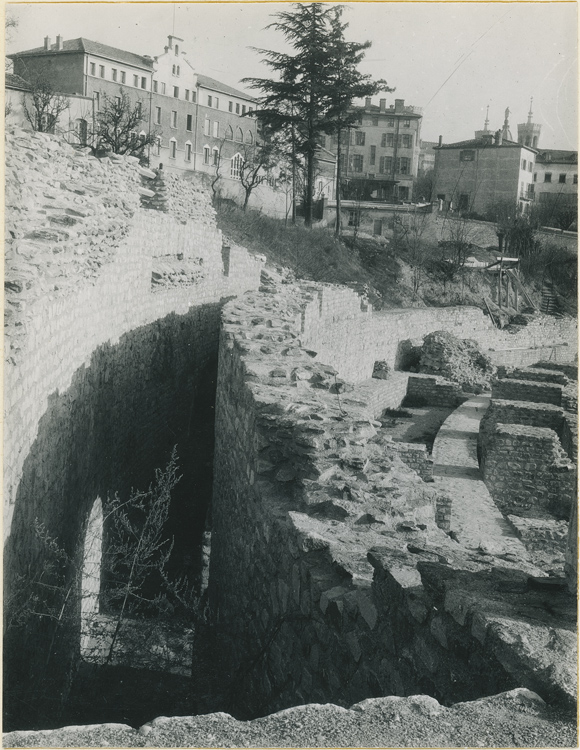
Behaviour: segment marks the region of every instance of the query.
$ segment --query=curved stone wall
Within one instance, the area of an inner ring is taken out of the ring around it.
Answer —
[[[177,444],[182,476],[170,529],[176,533],[175,564],[189,572],[196,526],[200,537],[211,492],[211,442],[220,310],[224,300],[258,286],[263,262],[234,247],[224,266],[221,237],[207,193],[188,183],[178,204],[155,211],[139,207],[141,194],[150,194],[154,173],[141,169],[132,157],[98,160],[44,134],[13,132],[7,138],[6,228],[8,237],[6,259],[7,294],[5,386],[5,570],[8,608],[27,585],[28,577],[41,575],[49,555],[38,528],[68,554],[72,576],[94,498],[148,487],[156,467],[164,466],[173,445]],[[8,628],[13,683],[36,675],[50,641],[50,630],[37,618],[40,630],[34,636],[21,627]],[[184,219],[185,197],[195,221]]]

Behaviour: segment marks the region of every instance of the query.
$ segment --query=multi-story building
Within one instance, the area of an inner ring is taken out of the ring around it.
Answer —
[[[46,36],[44,46],[11,55],[15,74],[28,82],[41,78],[50,82],[55,91],[84,97],[87,103],[86,108],[76,119],[78,138],[82,143],[92,142],[92,135],[96,130],[96,120],[106,98],[119,97],[121,88],[134,104],[139,102],[143,112],[142,131],[135,136],[156,132],[159,136],[148,150],[152,167],[162,164],[165,169],[184,171],[196,170],[216,176],[218,171],[223,182],[239,180],[241,164],[247,153],[246,149],[257,141],[257,127],[255,118],[249,116],[255,107],[255,100],[242,92],[196,72],[187,59],[182,40],[171,34],[163,53],[155,58],[145,55],[139,55],[81,38],[65,41],[59,36],[54,45]]]
[[[536,200],[539,204],[554,207],[563,207],[577,204],[578,196],[578,151],[550,150],[540,150],[536,157],[535,168],[533,176]]]
[[[506,201],[519,204],[523,211],[534,201],[534,189],[533,176],[537,151],[531,147],[513,141],[509,127],[509,110],[507,110],[503,128],[493,133],[487,130],[487,125],[474,139],[448,144],[441,143],[435,148],[436,156],[433,195],[444,209],[484,213],[494,204]]]
[[[385,99],[380,99],[378,106],[372,104],[371,98],[367,98],[363,107],[357,107],[358,123],[345,134],[341,155],[342,161],[341,169],[342,191],[345,198],[353,197],[357,199],[394,202],[411,200],[413,183],[418,171],[422,114],[421,108],[405,105],[404,99],[396,99],[394,104],[387,107]],[[336,137],[324,144],[336,153]]]

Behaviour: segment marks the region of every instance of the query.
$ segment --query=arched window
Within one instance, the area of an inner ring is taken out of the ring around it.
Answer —
[[[206,166],[210,164],[210,149],[207,145],[203,147],[203,162]]]
[[[192,145],[191,141],[187,141],[185,144],[185,161],[190,162],[192,158]]]
[[[85,535],[82,567],[81,590],[81,655],[86,658],[96,656],[96,650],[93,636],[99,611],[99,602],[101,583],[103,530],[103,511],[101,499],[97,497],[90,512]]]
[[[231,160],[230,177],[239,180],[241,177],[241,173],[244,161],[242,155],[238,153],[236,153]]]
[[[253,144],[253,135],[251,131],[247,131],[246,134],[245,139],[245,143],[250,145]]]
[[[139,139],[142,145],[145,142],[147,135],[144,130],[139,133]]]
[[[239,126],[236,130],[236,133],[235,140],[239,142],[243,142],[243,133],[241,128]]]
[[[219,165],[220,157],[219,150],[216,146],[212,150],[212,164],[216,166]]]
[[[228,140],[233,140],[234,138],[233,130],[231,126],[232,125],[228,125],[226,129],[225,135],[225,139]]]
[[[177,145],[176,138],[175,140],[174,138],[170,140],[170,145],[169,143],[170,149],[170,158],[175,159],[176,157],[176,151]]]

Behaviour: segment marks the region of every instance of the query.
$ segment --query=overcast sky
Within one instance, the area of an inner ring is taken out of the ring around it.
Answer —
[[[396,87],[396,93],[387,95],[389,104],[397,97],[424,109],[422,139],[435,140],[442,134],[445,143],[473,137],[474,130],[482,128],[488,104],[491,130],[501,127],[506,107],[510,108],[510,126],[515,140],[518,122],[525,122],[532,95],[534,120],[542,125],[541,148],[577,149],[577,7],[575,2],[526,3],[360,2],[347,4],[344,16],[350,25],[347,35],[353,41],[371,40],[372,46],[360,68]],[[276,12],[289,6],[275,3],[200,3],[93,3],[54,3],[6,4],[7,12],[17,18],[18,26],[7,42],[7,52],[41,46],[47,34],[53,41],[58,33],[66,40],[80,36],[141,54],[162,54],[167,35],[173,32],[184,39],[183,47],[195,70],[241,88],[239,81],[245,76],[268,76],[268,69],[260,63],[260,56],[248,47],[285,50],[280,33],[265,29]]]

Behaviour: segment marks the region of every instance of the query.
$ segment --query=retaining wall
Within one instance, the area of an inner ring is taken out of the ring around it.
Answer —
[[[26,585],[53,564],[39,528],[70,557],[70,577],[82,548],[84,531],[93,502],[116,492],[125,497],[132,487],[146,489],[176,443],[183,476],[169,526],[178,538],[173,556],[181,571],[196,568],[191,556],[196,527],[200,538],[212,484],[206,465],[210,459],[220,307],[225,299],[258,286],[263,262],[238,251],[224,270],[220,236],[208,196],[192,187],[186,193],[195,222],[183,220],[184,204],[177,215],[140,208],[140,197],[152,177],[131,158],[98,160],[45,134],[14,132],[7,135],[6,245],[5,414],[4,564],[9,620],[28,612]],[[42,690],[41,675],[52,649],[50,673],[66,673],[69,659],[74,656],[78,625],[73,623],[67,642],[50,648],[50,631],[39,616],[34,634],[23,626],[9,630],[6,662],[11,690]],[[19,704],[9,692],[10,711]],[[59,695],[61,685],[49,690]]]

